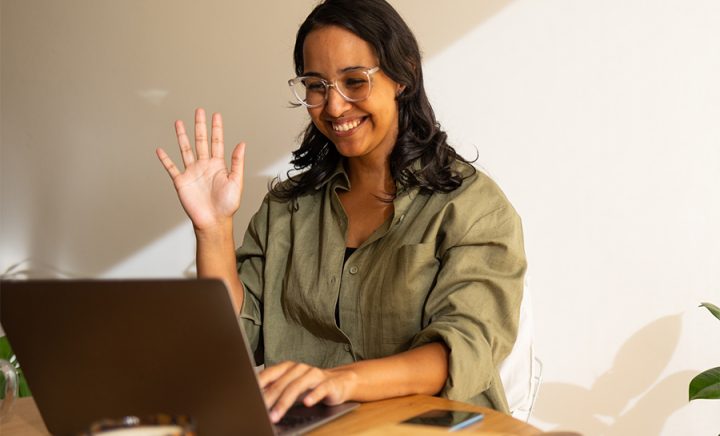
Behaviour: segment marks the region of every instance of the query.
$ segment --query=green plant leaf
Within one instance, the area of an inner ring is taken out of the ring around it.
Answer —
[[[0,359],[8,360],[9,361],[13,354],[6,336],[2,336],[0,339]],[[0,373],[0,399],[5,399],[5,379]]]
[[[716,367],[703,372],[694,377],[689,386],[689,401],[697,399],[720,399],[720,367]]]
[[[717,306],[710,303],[703,303],[699,306],[702,307],[706,307],[716,318],[720,319],[720,308]]]
[[[27,384],[27,382],[24,376],[25,375],[19,375],[19,384],[18,389],[19,397],[31,397],[32,395]]]
[[[32,396],[27,384],[27,382],[17,360],[13,364],[17,371],[18,377],[18,397],[28,397]],[[0,339],[0,358],[10,361],[14,355],[6,336],[2,336]],[[4,399],[5,395],[5,378],[0,375],[0,399]]]
[[[4,359],[9,361],[13,354],[8,340],[6,336],[2,336],[1,338],[0,336],[0,359]]]

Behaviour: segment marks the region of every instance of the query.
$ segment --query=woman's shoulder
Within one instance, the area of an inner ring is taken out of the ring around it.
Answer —
[[[454,168],[465,176],[461,185],[451,192],[422,192],[417,199],[420,205],[418,216],[422,217],[423,237],[435,239],[437,246],[437,255],[441,256],[452,247],[480,241],[500,241],[509,238],[515,241],[516,236],[521,234],[522,225],[519,215],[502,190],[493,179],[481,171],[464,162],[454,163]]]
[[[459,172],[463,178],[462,184],[451,194],[451,201],[480,201],[484,204],[491,207],[494,205],[498,207],[508,206],[513,207],[501,188],[491,177],[481,170],[466,162],[460,161],[456,161],[453,165],[453,169]]]

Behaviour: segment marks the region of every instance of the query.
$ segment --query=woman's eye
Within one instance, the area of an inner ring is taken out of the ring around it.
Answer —
[[[325,91],[325,86],[322,82],[316,81],[308,81],[304,83],[307,91],[309,92],[318,93],[324,93]]]
[[[364,79],[358,78],[349,78],[344,81],[344,86],[348,88],[355,88],[360,87],[366,84],[368,82]]]

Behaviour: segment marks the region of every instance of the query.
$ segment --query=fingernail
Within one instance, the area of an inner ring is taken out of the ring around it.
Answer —
[[[273,410],[270,415],[270,417],[271,421],[275,423],[276,422],[279,420],[279,412],[275,410]]]

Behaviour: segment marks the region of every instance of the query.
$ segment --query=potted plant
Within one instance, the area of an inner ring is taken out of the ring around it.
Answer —
[[[720,399],[720,367],[716,367],[702,372],[692,379],[689,386],[689,401],[697,399]],[[710,303],[702,303],[699,307],[706,307],[716,318],[720,319],[720,308]]]

